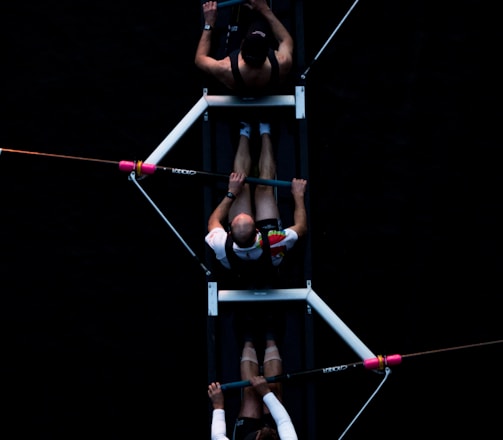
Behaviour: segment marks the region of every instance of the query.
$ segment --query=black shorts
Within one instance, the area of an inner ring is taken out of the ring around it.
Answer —
[[[254,434],[264,426],[268,426],[272,428],[277,429],[276,424],[271,414],[266,414],[260,419],[256,419],[252,418],[244,417],[237,418],[235,423],[232,440],[248,440],[246,437],[251,434]]]
[[[271,219],[267,219],[261,220],[256,222],[256,227],[262,232],[260,233],[267,232],[272,230],[276,230],[278,231],[282,230],[282,223],[280,219],[277,219],[273,218]]]

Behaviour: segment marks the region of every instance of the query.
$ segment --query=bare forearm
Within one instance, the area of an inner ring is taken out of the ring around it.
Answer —
[[[293,215],[294,219],[294,223],[295,229],[300,237],[307,232],[307,214],[306,210],[303,196],[295,196],[294,199],[295,206]]]
[[[195,63],[198,64],[198,61],[200,57],[206,57],[210,54],[211,46],[211,31],[203,31],[199,42],[196,51],[195,59]]]
[[[268,6],[260,11],[266,20],[267,20],[276,39],[280,44],[287,41],[293,45],[293,41],[291,36],[287,29],[275,15]]]
[[[233,200],[226,196],[216,208],[210,216],[208,220],[208,230],[210,231],[214,228],[219,226],[223,226],[226,221],[228,217],[229,211],[232,204]]]
[[[217,7],[217,1],[207,1],[202,4],[202,9],[204,18],[205,28],[202,32],[198,46],[196,51],[195,60],[197,66],[203,61],[200,60],[209,56],[211,48],[211,38],[212,30],[215,26],[216,21],[218,16]],[[209,29],[205,29],[208,24]]]

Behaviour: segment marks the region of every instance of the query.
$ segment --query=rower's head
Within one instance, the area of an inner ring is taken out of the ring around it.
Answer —
[[[246,64],[253,67],[259,67],[263,65],[267,57],[269,49],[269,42],[267,34],[261,30],[256,29],[254,30],[250,30],[244,38],[241,45],[241,55]]]
[[[251,247],[255,244],[256,236],[257,232],[254,219],[250,215],[245,213],[241,213],[234,217],[230,224],[230,233],[234,242],[235,242],[237,246],[241,248],[246,248]]]

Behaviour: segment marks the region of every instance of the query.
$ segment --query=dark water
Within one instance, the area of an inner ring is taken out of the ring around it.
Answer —
[[[169,226],[116,164],[122,160],[144,160],[201,97],[201,79],[192,62],[200,32],[199,2],[125,4],[117,2],[22,2],[2,7],[4,46],[2,60],[0,163],[2,274],[1,302],[4,429],[17,432],[8,438],[172,438],[207,430],[206,337],[207,293],[205,275],[173,229],[196,255],[203,257],[205,224],[201,181],[156,172],[145,184],[147,194],[169,220]],[[305,4],[306,111],[309,131],[313,288],[375,353],[406,355],[345,437],[349,439],[378,434],[391,439],[411,436],[484,438],[495,431],[502,384],[496,361],[501,357],[501,343],[477,348],[470,345],[503,339],[500,312],[501,268],[500,80],[496,69],[502,32],[493,19],[496,13],[473,2],[360,2],[332,39],[328,39],[352,3],[336,5],[336,10]],[[372,394],[381,379],[358,372],[319,378],[316,409],[318,438],[338,438]],[[319,368],[358,361],[323,322],[316,321],[315,361]],[[200,128],[194,125],[169,153],[165,166],[201,170],[202,149]]]

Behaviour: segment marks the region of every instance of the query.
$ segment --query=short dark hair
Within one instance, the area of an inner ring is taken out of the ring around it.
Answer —
[[[263,65],[266,59],[269,49],[269,40],[267,34],[261,30],[254,29],[256,30],[250,30],[244,38],[241,47],[241,54],[245,63],[253,67],[259,67]]]

